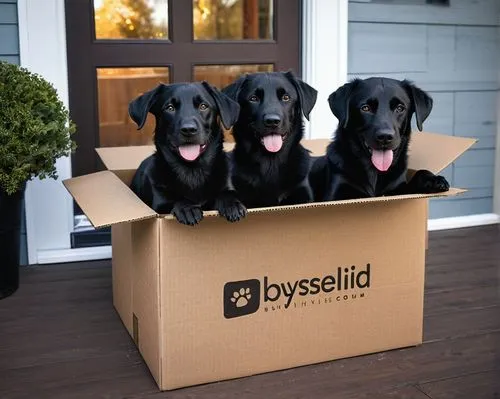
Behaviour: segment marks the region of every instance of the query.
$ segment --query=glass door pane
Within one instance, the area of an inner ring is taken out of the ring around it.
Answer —
[[[228,85],[238,78],[241,75],[245,73],[266,72],[271,72],[274,68],[274,64],[261,64],[257,65],[196,65],[193,69],[193,80],[198,81],[205,80],[215,86],[221,88]]]
[[[137,125],[129,118],[128,107],[130,101],[139,95],[150,90],[160,83],[169,84],[169,67],[136,67],[134,68],[97,68],[98,94],[99,136],[99,147],[143,145],[151,144],[154,131],[154,118],[150,113],[142,130],[137,130]]]
[[[273,21],[274,23],[273,0],[193,0],[193,35],[195,40],[272,40],[274,37]]]
[[[95,35],[96,39],[168,39],[168,0],[94,0],[94,15]]]

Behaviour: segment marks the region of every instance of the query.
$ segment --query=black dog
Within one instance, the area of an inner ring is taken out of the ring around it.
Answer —
[[[309,153],[300,143],[303,135],[302,112],[307,119],[316,101],[317,94],[316,90],[297,78],[290,72],[252,73],[241,77],[237,81],[223,89],[223,92],[240,103],[240,115],[233,129],[235,147],[232,153],[232,181],[240,199],[248,207],[261,207],[311,202],[313,198],[311,189],[307,178],[311,163]]]
[[[371,78],[364,80],[356,79],[336,90],[328,99],[331,110],[340,122],[334,139],[329,145],[325,156],[316,159],[311,170],[310,179],[316,201],[338,200],[389,195],[444,192],[450,188],[445,178],[424,170],[417,171],[411,180],[407,183],[407,155],[411,132],[411,117],[415,113],[418,130],[422,131],[422,125],[431,112],[433,104],[432,98],[425,92],[406,80],[401,81],[385,78]]]
[[[246,215],[246,209],[237,198],[229,183],[229,165],[227,155],[223,150],[223,136],[218,117],[228,130],[238,118],[239,105],[228,97],[206,82],[165,85],[161,84],[154,89],[138,97],[129,104],[129,114],[141,130],[150,111],[156,118],[154,141],[156,148],[156,153],[145,159],[138,168],[131,184],[131,189],[148,205],[157,212],[163,214],[172,213],[181,224],[194,225],[201,221],[203,215],[201,211],[215,209],[229,221],[237,221]]]

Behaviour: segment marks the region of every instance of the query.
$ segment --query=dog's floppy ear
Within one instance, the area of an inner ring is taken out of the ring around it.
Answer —
[[[230,129],[236,122],[239,115],[240,107],[238,103],[222,92],[205,81],[201,81],[202,85],[213,98],[219,110],[221,120],[223,124],[226,129]]]
[[[222,89],[222,93],[223,93],[228,96],[233,100],[237,102],[238,102],[238,100],[239,94],[243,86],[247,79],[248,75],[244,74],[245,75],[242,75],[232,83]]]
[[[297,91],[301,105],[302,111],[307,120],[309,120],[309,116],[316,102],[317,98],[317,90],[312,87],[300,79],[295,76],[292,71],[286,71],[285,74],[286,78],[292,83]]]
[[[355,78],[354,80],[345,84],[329,95],[328,102],[331,110],[335,117],[339,120],[339,124],[344,128],[346,128],[348,123],[349,117],[349,112],[350,100],[351,94],[353,90],[358,84],[360,80]]]
[[[164,87],[167,87],[163,84],[160,84],[154,89],[144,93],[133,100],[129,104],[128,108],[129,114],[131,118],[138,126],[138,130],[142,129],[145,123],[148,113],[154,105],[157,99],[159,93],[163,91]]]
[[[405,79],[402,83],[410,97],[414,111],[416,116],[416,121],[417,127],[421,132],[423,128],[423,123],[427,118],[432,110],[433,106],[433,100],[428,93],[417,87],[411,82]]]

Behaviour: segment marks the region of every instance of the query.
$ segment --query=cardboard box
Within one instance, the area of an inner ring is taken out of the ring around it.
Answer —
[[[99,154],[108,170],[68,180],[63,182],[95,227],[112,226],[114,305],[148,366],[160,389],[165,390],[233,378],[414,345],[422,344],[424,276],[428,198],[453,196],[464,191],[454,188],[443,194],[396,196],[249,210],[247,218],[236,224],[228,223],[214,212],[206,212],[204,221],[194,228],[181,225],[169,215],[161,217],[138,199],[127,186],[140,162],[153,151],[153,147],[99,148]],[[438,173],[474,144],[475,140],[427,133],[414,133],[411,146],[410,165],[413,170],[424,168]],[[303,141],[316,154],[323,153],[328,140]]]

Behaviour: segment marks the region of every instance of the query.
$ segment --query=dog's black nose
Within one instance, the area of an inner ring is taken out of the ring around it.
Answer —
[[[264,123],[266,127],[276,127],[280,124],[281,120],[281,119],[278,115],[274,114],[268,114],[264,115]]]
[[[379,144],[386,145],[391,143],[394,138],[394,132],[390,130],[380,130],[376,135],[376,139]]]
[[[195,123],[184,123],[181,127],[180,129],[183,134],[186,135],[193,135],[198,132],[196,131],[198,130],[197,127]]]

